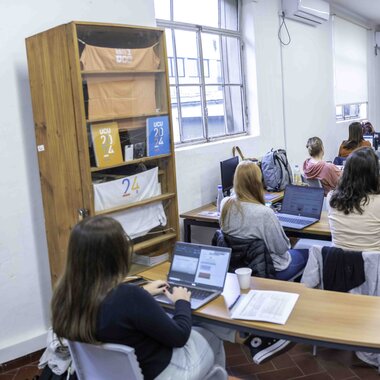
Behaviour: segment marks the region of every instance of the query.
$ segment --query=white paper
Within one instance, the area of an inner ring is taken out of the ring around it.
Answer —
[[[231,318],[249,320],[262,321],[280,324],[285,324],[290,314],[294,307],[299,295],[294,293],[272,291],[250,290],[248,294],[237,304],[232,313]]]
[[[217,217],[221,216],[220,215],[220,213],[216,211],[202,211],[197,214],[200,216]]]

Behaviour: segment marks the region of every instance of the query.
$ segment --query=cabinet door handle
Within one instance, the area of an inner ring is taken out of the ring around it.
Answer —
[[[89,216],[89,210],[84,208],[79,208],[78,211],[78,220],[81,221],[85,218]]]

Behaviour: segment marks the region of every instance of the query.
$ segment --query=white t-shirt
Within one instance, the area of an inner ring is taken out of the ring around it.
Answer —
[[[359,251],[380,251],[380,194],[374,195],[369,195],[369,203],[362,206],[363,210],[362,214],[355,211],[347,215],[330,206],[330,200],[332,193],[331,191],[327,197],[328,218],[331,232],[333,245],[343,249]]]

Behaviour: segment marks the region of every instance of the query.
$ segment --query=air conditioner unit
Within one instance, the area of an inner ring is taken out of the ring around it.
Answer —
[[[330,6],[328,2],[321,0],[282,0],[282,7],[285,17],[304,23],[315,26],[319,25],[329,20],[330,12]]]

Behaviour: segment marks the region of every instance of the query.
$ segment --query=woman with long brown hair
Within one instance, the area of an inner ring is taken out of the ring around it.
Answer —
[[[130,261],[133,250],[132,243],[117,220],[104,216],[88,217],[74,227],[70,237],[65,272],[55,288],[52,300],[52,328],[58,336],[71,340],[97,344],[101,342],[124,344],[134,348],[145,379],[176,379],[185,378],[191,380],[204,378],[215,364],[226,365],[222,339],[234,342],[238,339],[234,330],[216,326],[196,326],[192,328],[190,300],[190,292],[184,287],[173,287],[169,292],[166,281],[154,281],[142,287],[124,282],[130,268]],[[169,317],[153,296],[164,292],[174,305],[173,318]]]
[[[349,135],[348,140],[343,141],[339,149],[338,156],[341,157],[346,157],[354,150],[360,147],[370,147],[371,143],[363,139],[363,133],[362,124],[359,122],[354,122],[349,125]]]
[[[244,239],[262,239],[270,253],[276,272],[276,279],[288,280],[298,273],[305,267],[308,256],[308,250],[291,250],[289,240],[272,209],[265,206],[264,193],[261,171],[257,164],[247,160],[240,162],[236,169],[234,177],[234,188],[235,196],[224,198],[221,207],[220,225],[221,223],[222,232],[234,237]]]

